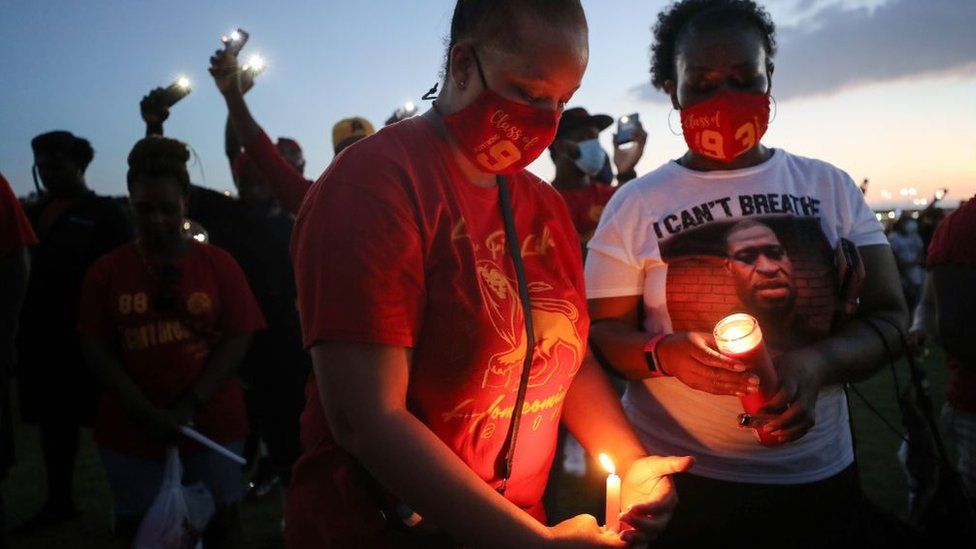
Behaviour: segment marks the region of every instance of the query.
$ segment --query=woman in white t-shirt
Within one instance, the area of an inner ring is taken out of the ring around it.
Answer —
[[[652,73],[654,86],[666,92],[679,114],[689,150],[680,158],[625,186],[611,200],[589,245],[586,278],[592,319],[591,342],[614,369],[631,380],[624,398],[625,408],[651,454],[696,456],[695,470],[677,479],[682,501],[661,541],[674,544],[736,539],[790,546],[846,539],[862,509],[843,384],[870,376],[886,362],[881,333],[893,349],[900,349],[896,326],[903,330],[908,319],[896,268],[882,228],[851,178],[838,168],[759,143],[768,123],[775,48],[774,25],[765,11],[747,0],[682,0],[661,14],[656,28]],[[726,314],[745,312],[758,320],[778,378],[778,386],[760,379],[737,360],[718,353],[711,330]],[[845,240],[857,247],[865,269],[856,313],[848,306],[862,276],[841,284],[834,253]],[[744,417],[741,398],[759,393],[768,400],[758,414]]]

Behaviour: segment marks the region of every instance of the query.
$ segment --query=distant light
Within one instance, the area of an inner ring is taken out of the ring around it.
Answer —
[[[190,230],[191,226],[191,223],[188,221],[184,221],[183,228],[185,230]]]
[[[884,199],[890,199],[892,198],[892,194],[890,191],[886,190],[881,190],[880,193]]]
[[[909,195],[914,196],[917,194],[917,189],[913,187],[908,190],[909,194]]]
[[[899,190],[899,194],[902,196],[908,196],[909,192],[907,188],[903,188]]]
[[[628,123],[629,121],[629,116],[624,116],[620,118],[620,122],[623,123]]]
[[[189,89],[191,84],[190,80],[185,76],[180,75],[177,80],[177,86],[184,90]]]
[[[880,213],[876,213],[876,217],[878,221],[884,220],[883,219],[884,216]]]
[[[223,194],[228,197],[231,196],[231,192],[229,190],[225,190]]]
[[[207,238],[205,234],[201,233],[197,233],[193,235],[193,239],[197,241],[202,243],[206,242]]]
[[[889,211],[887,217],[890,219],[895,219],[896,215],[894,211]]]
[[[407,101],[404,106],[407,111],[415,111],[416,109],[416,105],[411,101]]]
[[[912,218],[917,219],[919,218],[919,212],[917,211],[913,211],[911,215]]]

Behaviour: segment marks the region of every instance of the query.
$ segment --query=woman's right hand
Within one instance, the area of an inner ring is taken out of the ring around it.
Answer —
[[[552,541],[548,546],[561,549],[592,548],[624,548],[628,546],[628,542],[621,539],[620,535],[611,531],[607,531],[600,527],[593,516],[584,514],[575,516],[549,528]]]
[[[678,379],[691,388],[717,395],[726,395],[741,396],[758,391],[759,377],[746,371],[746,366],[739,361],[719,353],[714,347],[714,339],[711,334],[699,332],[676,332],[666,336],[657,345],[656,353],[661,366],[668,375]]]

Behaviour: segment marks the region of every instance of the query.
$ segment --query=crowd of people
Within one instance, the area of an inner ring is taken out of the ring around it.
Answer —
[[[271,493],[283,496],[287,547],[622,547],[650,543],[672,547],[745,539],[753,546],[825,546],[869,539],[913,540],[918,530],[875,511],[861,492],[844,384],[869,378],[901,350],[913,308],[939,318],[912,333],[941,337],[952,371],[949,407],[961,474],[970,490],[976,488],[976,424],[973,331],[976,202],[967,203],[921,240],[915,220],[905,217],[888,236],[855,182],[840,168],[764,144],[774,83],[775,27],[767,12],[751,0],[679,0],[658,14],[651,54],[651,80],[678,112],[688,152],[645,175],[635,173],[648,136],[639,123],[607,153],[598,140],[614,117],[566,107],[579,87],[588,61],[588,27],[579,0],[458,0],[452,18],[440,95],[420,117],[393,116],[380,131],[358,115],[335,123],[332,133],[334,159],[317,180],[307,179],[302,147],[290,137],[272,140],[253,117],[244,96],[255,82],[227,47],[210,57],[210,73],[227,106],[226,155],[238,196],[230,197],[190,182],[190,145],[163,135],[171,105],[157,88],[139,103],[147,131],[128,154],[128,208],[89,189],[84,174],[95,153],[89,141],[63,130],[44,133],[31,142],[41,198],[22,211],[4,179],[0,188],[0,469],[14,466],[9,385],[15,378],[22,420],[39,428],[47,492],[44,507],[11,531],[14,536],[58,528],[78,515],[72,485],[80,438],[90,426],[112,492],[115,538],[130,547],[163,479],[167,448],[179,448],[185,483],[201,482],[213,497],[215,512],[201,535],[204,547],[245,547],[239,502]],[[619,531],[603,528],[592,515],[546,522],[565,443],[568,453],[608,454],[622,480]],[[776,380],[762,379],[740,357],[718,351],[712,328],[729,314],[752,317],[774,365]],[[249,483],[239,465],[185,437],[186,425],[252,463]],[[552,182],[544,182],[524,169],[547,150],[556,168]],[[764,398],[756,414],[743,414],[744,400]]]

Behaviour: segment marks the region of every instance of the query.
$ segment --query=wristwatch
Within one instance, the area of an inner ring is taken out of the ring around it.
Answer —
[[[647,364],[648,369],[651,373],[651,378],[664,377],[670,376],[662,367],[657,356],[657,344],[669,334],[662,333],[653,337],[645,344],[644,349],[645,360]]]

